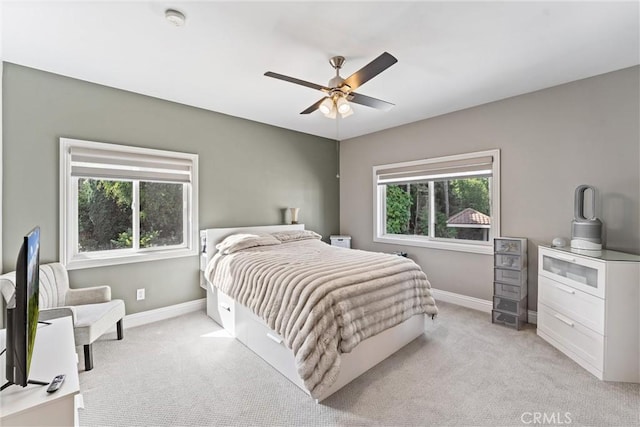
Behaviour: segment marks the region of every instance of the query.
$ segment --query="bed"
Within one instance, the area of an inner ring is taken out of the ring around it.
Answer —
[[[430,292],[430,285],[421,269],[411,260],[393,255],[333,247],[320,241],[318,235],[304,228],[302,224],[209,229],[201,231],[201,268],[207,293],[207,314],[230,333],[318,402],[323,400],[378,363],[424,333],[425,315],[437,315],[437,308]]]

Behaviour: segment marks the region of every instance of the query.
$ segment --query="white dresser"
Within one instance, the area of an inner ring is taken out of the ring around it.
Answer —
[[[538,307],[537,334],[601,380],[611,381],[640,382],[640,256],[615,251],[603,250],[599,256],[581,255],[565,249],[540,246],[538,261]]]

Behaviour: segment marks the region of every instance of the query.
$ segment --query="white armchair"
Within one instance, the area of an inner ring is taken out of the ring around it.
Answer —
[[[71,316],[74,326],[75,344],[84,346],[85,371],[93,370],[92,343],[116,324],[117,340],[123,339],[122,321],[125,315],[125,305],[123,300],[111,300],[111,290],[109,286],[100,286],[78,289],[70,289],[67,270],[59,263],[53,263],[40,265],[39,300],[40,315],[39,320],[44,321],[58,317]],[[0,276],[0,290],[8,302],[12,296],[15,288],[15,271]]]

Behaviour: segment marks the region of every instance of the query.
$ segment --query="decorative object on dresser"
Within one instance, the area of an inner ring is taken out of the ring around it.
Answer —
[[[300,209],[301,208],[293,207],[291,209],[290,207],[291,217],[291,224],[298,224],[298,217]]]
[[[492,322],[520,329],[527,321],[527,239],[519,238],[498,237],[494,239],[494,291],[492,317]]]
[[[565,238],[561,237],[557,237],[553,239],[552,242],[551,246],[554,247],[566,247],[567,245],[567,241]]]
[[[330,238],[331,245],[334,246],[346,248],[351,248],[351,236],[345,235],[331,235]]]
[[[593,187],[586,185],[580,185],[575,189],[574,210],[574,219],[572,223],[571,231],[572,235],[571,240],[571,248],[587,251],[600,251],[602,248],[602,230],[603,224],[596,216],[595,205],[596,193]],[[585,201],[585,192],[591,189],[591,215],[586,218],[584,209]],[[591,255],[598,255],[598,253],[594,253]]]
[[[538,313],[537,334],[601,380],[640,383],[640,256],[605,249],[597,256],[578,254],[570,250],[540,246],[538,264]]]

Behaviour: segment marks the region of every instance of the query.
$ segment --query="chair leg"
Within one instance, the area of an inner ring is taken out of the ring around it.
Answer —
[[[85,370],[85,371],[89,371],[93,369],[92,347],[92,344],[87,344],[89,345],[84,345]]]
[[[123,319],[121,319],[117,322],[116,326],[117,330],[117,338],[118,340],[122,340],[123,338],[123,327],[122,323]]]

